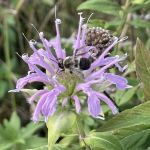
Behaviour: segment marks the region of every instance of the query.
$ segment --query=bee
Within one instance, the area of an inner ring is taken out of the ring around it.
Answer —
[[[103,29],[99,27],[94,27],[92,28],[88,28],[88,29],[85,41],[85,45],[88,46],[93,46],[96,48],[89,51],[91,53],[89,57],[88,58],[84,57],[81,56],[85,53],[82,53],[78,54],[76,53],[72,56],[68,56],[65,58],[64,59],[58,58],[57,59],[58,66],[61,71],[65,71],[68,70],[72,75],[72,73],[77,74],[81,76],[82,75],[83,77],[83,71],[85,71],[89,69],[94,60],[96,60],[99,56],[104,50],[107,47],[113,42],[114,38],[114,36],[110,34],[108,30]],[[83,47],[82,47],[77,50],[77,52],[79,52]]]
[[[69,70],[69,71],[71,74],[74,73],[78,75],[83,77],[82,71],[88,70],[91,66],[91,65],[94,60],[94,58],[90,56],[89,58],[81,57],[68,56],[64,59],[60,59],[59,57],[58,61],[58,65],[59,67],[62,71]]]

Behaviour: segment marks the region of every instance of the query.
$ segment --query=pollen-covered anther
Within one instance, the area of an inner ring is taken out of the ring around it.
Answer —
[[[40,38],[43,38],[44,37],[44,33],[42,32],[40,32],[39,35]]]
[[[61,20],[60,19],[56,19],[55,22],[59,24],[61,24]]]

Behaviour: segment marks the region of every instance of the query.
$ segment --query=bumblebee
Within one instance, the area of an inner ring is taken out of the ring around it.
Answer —
[[[74,57],[76,58],[73,57],[73,56],[69,56],[64,59],[60,59],[59,57],[58,62],[58,64],[59,68],[63,70],[68,69],[70,73],[75,73],[76,71],[80,72],[81,70],[81,72],[85,70],[88,70],[90,68],[91,64],[94,60],[92,57],[86,58],[83,57],[79,58]]]

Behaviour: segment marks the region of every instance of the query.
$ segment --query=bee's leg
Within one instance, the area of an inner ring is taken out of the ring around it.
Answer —
[[[70,68],[69,71],[71,75],[73,72],[73,68]]]
[[[60,69],[58,68],[56,72],[56,74],[59,74],[64,71],[64,69]]]

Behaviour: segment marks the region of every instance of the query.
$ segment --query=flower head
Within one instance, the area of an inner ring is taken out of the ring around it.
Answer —
[[[125,59],[126,55],[120,57],[119,55],[111,57],[108,54],[110,51],[117,43],[121,41],[117,37],[113,37],[108,47],[104,50],[103,50],[102,54],[98,56],[89,64],[89,68],[84,70],[79,69],[74,63],[68,70],[64,66],[60,67],[59,61],[61,60],[62,66],[66,57],[65,49],[62,49],[59,28],[61,22],[60,18],[55,20],[56,32],[56,38],[52,40],[48,41],[44,36],[43,32],[39,32],[39,37],[43,45],[43,48],[36,48],[36,41],[32,40],[29,41],[29,45],[33,51],[33,53],[30,57],[26,54],[22,55],[22,59],[28,64],[29,70],[27,76],[23,77],[18,80],[16,85],[16,89],[10,91],[17,92],[21,91],[28,83],[36,82],[40,82],[44,83],[45,87],[44,89],[38,90],[29,98],[29,103],[33,103],[37,98],[38,100],[33,115],[32,119],[38,123],[40,115],[44,116],[46,122],[48,119],[48,117],[52,116],[55,112],[57,108],[58,103],[61,102],[62,103],[62,107],[68,104],[74,104],[77,113],[81,112],[83,100],[81,101],[80,94],[84,95],[88,100],[84,99],[84,103],[87,103],[88,109],[90,115],[96,118],[100,117],[103,113],[101,106],[101,101],[105,102],[111,110],[113,114],[119,113],[115,105],[103,92],[104,91],[99,91],[97,87],[101,87],[107,83],[109,86],[114,84],[119,89],[123,90],[130,87],[126,79],[120,76],[113,73],[108,72],[109,67],[116,67],[120,71],[124,71],[127,66],[121,67],[119,63]],[[84,20],[80,12],[80,17],[78,31],[77,36],[73,44],[73,49],[72,62],[74,62],[76,57],[78,57],[78,64],[81,58],[90,58],[94,53],[91,54],[91,50],[98,51],[98,48],[92,45],[90,46],[86,45],[87,24],[83,24]],[[56,57],[52,52],[52,49],[55,50]],[[47,71],[42,71],[41,68],[43,68]],[[77,56],[77,53],[82,55]],[[68,102],[71,101],[71,103]]]

